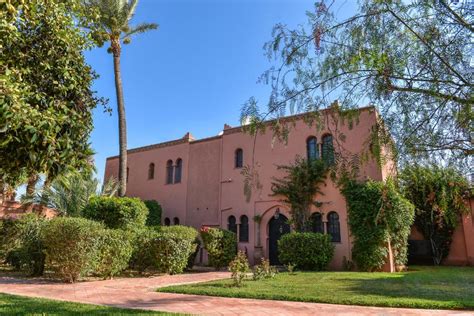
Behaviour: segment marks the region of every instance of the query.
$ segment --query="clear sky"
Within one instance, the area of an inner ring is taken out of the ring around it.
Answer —
[[[280,22],[292,27],[306,22],[305,11],[313,9],[314,1],[296,0],[140,0],[133,22],[154,22],[160,25],[159,29],[135,36],[130,45],[124,46],[122,52],[122,76],[127,119],[128,149],[179,138],[189,131],[196,139],[216,135],[223,129],[223,124],[238,125],[241,106],[249,97],[254,96],[265,103],[269,88],[256,82],[259,75],[271,66],[263,52],[263,44],[271,38],[272,27]],[[103,178],[106,157],[118,154],[118,125],[116,113],[116,98],[114,84],[112,55],[108,54],[105,47],[86,52],[88,62],[100,76],[93,85],[98,95],[109,99],[109,105],[113,110],[112,116],[103,112],[103,108],[97,108],[94,114],[94,130],[91,137],[92,146],[96,153],[95,158],[99,179]],[[339,1],[337,8],[342,15],[353,12],[356,0]]]

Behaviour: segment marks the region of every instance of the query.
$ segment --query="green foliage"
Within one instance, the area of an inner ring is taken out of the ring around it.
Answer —
[[[94,270],[94,273],[104,278],[111,278],[119,274],[127,268],[133,251],[132,240],[132,233],[127,231],[111,229],[102,229],[97,236],[97,257],[96,266]]]
[[[236,257],[229,263],[229,267],[228,268],[231,273],[231,277],[233,281],[233,285],[239,287],[243,284],[242,283],[246,276],[248,271],[249,271],[249,263],[246,255],[244,251],[239,250]]]
[[[318,187],[323,184],[327,173],[327,165],[321,160],[305,160],[298,156],[296,160],[293,164],[286,166],[278,166],[278,170],[283,170],[286,174],[282,179],[274,179],[272,186],[272,191],[274,196],[281,196],[285,198],[283,201],[291,206],[290,212],[291,216],[291,221],[296,231],[306,231],[310,230],[310,223],[309,219],[310,213],[310,207],[313,205],[319,206],[318,202],[314,200],[315,194],[322,194]]]
[[[270,261],[268,259],[262,258],[260,264],[255,265],[252,272],[253,272],[253,280],[255,281],[263,279],[270,279],[275,277],[277,273],[278,272],[276,268],[270,265]]]
[[[101,222],[103,222],[107,227],[117,229],[130,229],[128,230],[138,229],[144,226],[148,214],[148,210],[145,204],[138,198],[118,197],[92,197],[86,206],[83,211],[83,216],[86,218]]]
[[[179,237],[191,241],[193,250],[188,259],[188,263],[187,264],[186,269],[191,270],[194,265],[195,259],[199,250],[200,242],[199,236],[199,232],[195,228],[187,226],[179,225],[175,225],[171,226],[164,226],[160,228],[163,233],[174,233]]]
[[[400,175],[401,186],[406,197],[415,207],[415,226],[431,244],[434,263],[438,265],[449,253],[453,233],[460,221],[461,215],[468,211],[465,198],[468,198],[470,194],[469,183],[459,172],[452,168],[445,168],[435,165],[426,166],[412,165],[404,168]]]
[[[235,256],[237,252],[237,239],[236,234],[230,231],[217,228],[203,227],[201,230],[201,237],[203,241],[203,245],[207,252],[208,252],[209,264],[217,269],[217,270],[228,265],[232,261]]]
[[[194,253],[195,247],[194,240],[186,238],[175,233],[167,232],[160,232],[157,237],[154,238],[149,242],[150,248],[149,250],[151,254],[153,267],[159,272],[171,274],[181,274],[188,264],[188,260],[192,253]]]
[[[70,217],[56,217],[49,222],[42,231],[42,239],[45,247],[46,261],[47,266],[55,272],[57,276],[66,282],[75,282],[82,276],[93,271],[96,266],[98,239],[100,232],[104,229],[102,224],[87,219]]]
[[[330,236],[326,234],[313,233],[307,232],[303,233],[298,232],[294,232],[285,235],[284,234],[278,242],[279,256],[280,261],[284,264],[293,263],[303,270],[318,271],[325,270],[330,262],[334,254],[334,246],[330,240]]]
[[[133,231],[132,239],[133,251],[129,264],[131,268],[136,270],[140,273],[144,272],[149,268],[153,266],[154,261],[152,252],[150,250],[152,246],[152,242],[155,238],[159,236],[159,230],[155,227],[145,227]]]
[[[18,270],[22,270],[33,276],[38,276],[43,274],[45,261],[44,248],[41,238],[41,232],[46,223],[45,219],[35,214],[27,214],[15,220],[6,220],[2,221],[1,246],[5,261],[13,266]]]
[[[307,22],[291,28],[284,24],[275,24],[271,40],[263,47],[272,65],[261,77],[261,81],[271,87],[272,92],[264,110],[260,109],[254,97],[250,98],[242,110],[242,117],[251,117],[251,132],[268,116],[280,118],[284,113],[311,112],[318,116],[320,109],[329,108],[332,101],[338,98],[342,109],[354,109],[360,107],[361,100],[377,106],[389,130],[397,142],[397,148],[402,154],[400,158],[409,160],[411,155],[426,157],[432,155],[461,163],[469,163],[473,150],[471,138],[474,118],[474,87],[472,83],[472,67],[468,66],[472,53],[469,48],[473,31],[472,9],[469,1],[417,1],[361,0],[352,15],[341,20],[337,11],[339,7],[327,1],[318,1],[307,12]],[[280,120],[276,119],[271,128],[276,136],[283,135]],[[337,139],[345,133],[338,132]],[[387,137],[385,145],[392,141]]]
[[[145,200],[144,202],[149,211],[146,222],[147,227],[148,226],[157,226],[161,225],[162,209],[161,205],[156,201],[154,200]]]
[[[407,248],[408,238],[414,219],[414,206],[399,193],[393,181],[381,182],[369,181],[364,183],[360,183],[353,180],[348,180],[343,185],[342,190],[348,206],[348,221],[353,239],[353,259],[361,271],[376,271],[381,269],[387,260],[388,252],[388,242],[391,245],[396,265],[405,265],[407,260]]]
[[[33,0],[29,1],[10,1],[8,10],[0,10],[0,19],[2,58],[0,69],[2,80],[0,87],[0,164],[1,181],[14,186],[27,176],[39,173],[46,173],[51,179],[69,168],[86,168],[92,152],[89,145],[89,137],[93,127],[92,112],[96,105],[103,101],[96,98],[92,89],[93,80],[97,77],[85,60],[83,50],[90,48],[92,44],[87,35],[78,25],[78,21],[82,19],[79,1],[71,0]],[[16,159],[11,159],[14,152]]]

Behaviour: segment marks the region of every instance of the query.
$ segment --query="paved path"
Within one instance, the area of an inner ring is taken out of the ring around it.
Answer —
[[[246,299],[225,298],[163,293],[157,293],[155,289],[163,286],[207,281],[230,277],[228,272],[206,272],[200,273],[144,278],[131,278],[100,281],[82,282],[71,284],[58,283],[43,279],[24,279],[4,276],[0,277],[0,292],[27,296],[119,307],[144,309],[204,315],[295,315],[299,316],[306,315],[376,315],[380,316],[385,315],[474,315],[474,312],[402,309],[353,306],[325,304]]]

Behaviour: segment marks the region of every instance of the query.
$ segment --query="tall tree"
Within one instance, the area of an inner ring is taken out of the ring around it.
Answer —
[[[107,41],[111,43],[108,52],[113,54],[115,84],[117,100],[117,105],[119,132],[119,182],[120,186],[119,191],[119,196],[124,196],[126,192],[127,176],[127,144],[126,121],[122,82],[120,66],[121,50],[121,43],[126,44],[130,43],[132,35],[143,33],[150,30],[157,29],[158,25],[153,23],[144,23],[133,26],[129,25],[133,17],[139,0],[85,0],[85,6],[98,14],[94,22],[90,25],[94,32],[94,37],[100,45]]]
[[[96,75],[85,61],[82,51],[91,47],[93,43],[78,24],[82,17],[82,8],[76,0],[61,1],[57,0],[11,0],[0,3],[0,158],[0,182],[15,186],[30,177],[30,189],[34,188],[37,174],[43,173],[52,179],[69,168],[79,168],[86,164],[90,155],[89,136],[93,126],[92,111],[103,100],[96,98],[91,88]]]
[[[271,85],[272,91],[266,110],[261,110],[253,97],[248,101],[241,112],[243,117],[252,116],[257,121],[267,117],[279,117],[287,111],[315,111],[329,106],[334,99],[339,99],[340,109],[351,109],[370,103],[375,104],[384,118],[385,124],[395,138],[400,156],[421,158],[436,157],[461,163],[472,163],[474,126],[474,96],[472,46],[474,16],[471,1],[427,0],[360,0],[357,12],[346,20],[338,20],[337,14],[344,1],[322,1],[316,3],[313,9],[307,13],[308,23],[293,30],[280,23],[273,28],[273,39],[264,46],[269,57],[276,64],[262,75],[262,81]]]

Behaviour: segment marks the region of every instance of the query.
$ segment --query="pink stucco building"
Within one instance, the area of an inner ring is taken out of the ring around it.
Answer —
[[[344,157],[349,158],[355,155],[362,159],[369,151],[369,136],[377,122],[378,114],[373,107],[361,108],[359,115],[352,121],[338,117],[334,111],[322,110],[319,120],[307,125],[305,113],[280,119],[281,124],[291,126],[287,142],[275,140],[270,130],[255,137],[243,132],[242,127],[231,127],[225,124],[223,132],[216,136],[197,140],[188,133],[180,139],[128,150],[128,177],[127,196],[157,200],[163,207],[163,225],[183,224],[199,228],[205,226],[228,228],[238,233],[240,249],[247,251],[251,262],[263,256],[270,258],[272,263],[277,263],[277,241],[281,234],[290,229],[286,222],[289,217],[288,206],[281,202],[281,197],[272,196],[271,186],[272,178],[283,176],[276,166],[292,163],[297,156],[327,158],[331,148]],[[314,230],[331,234],[336,249],[331,268],[342,269],[343,258],[351,259],[351,245],[347,219],[346,202],[336,185],[328,178],[322,190],[325,194],[314,198],[323,202],[322,206],[311,210],[314,215]],[[393,164],[389,161],[381,168],[370,156],[360,164],[360,177],[383,181],[393,170]],[[251,194],[244,194],[244,176],[242,172],[248,166],[254,166],[254,179]],[[118,157],[109,157],[106,162],[105,179],[118,176]],[[257,214],[261,221],[254,221]]]

